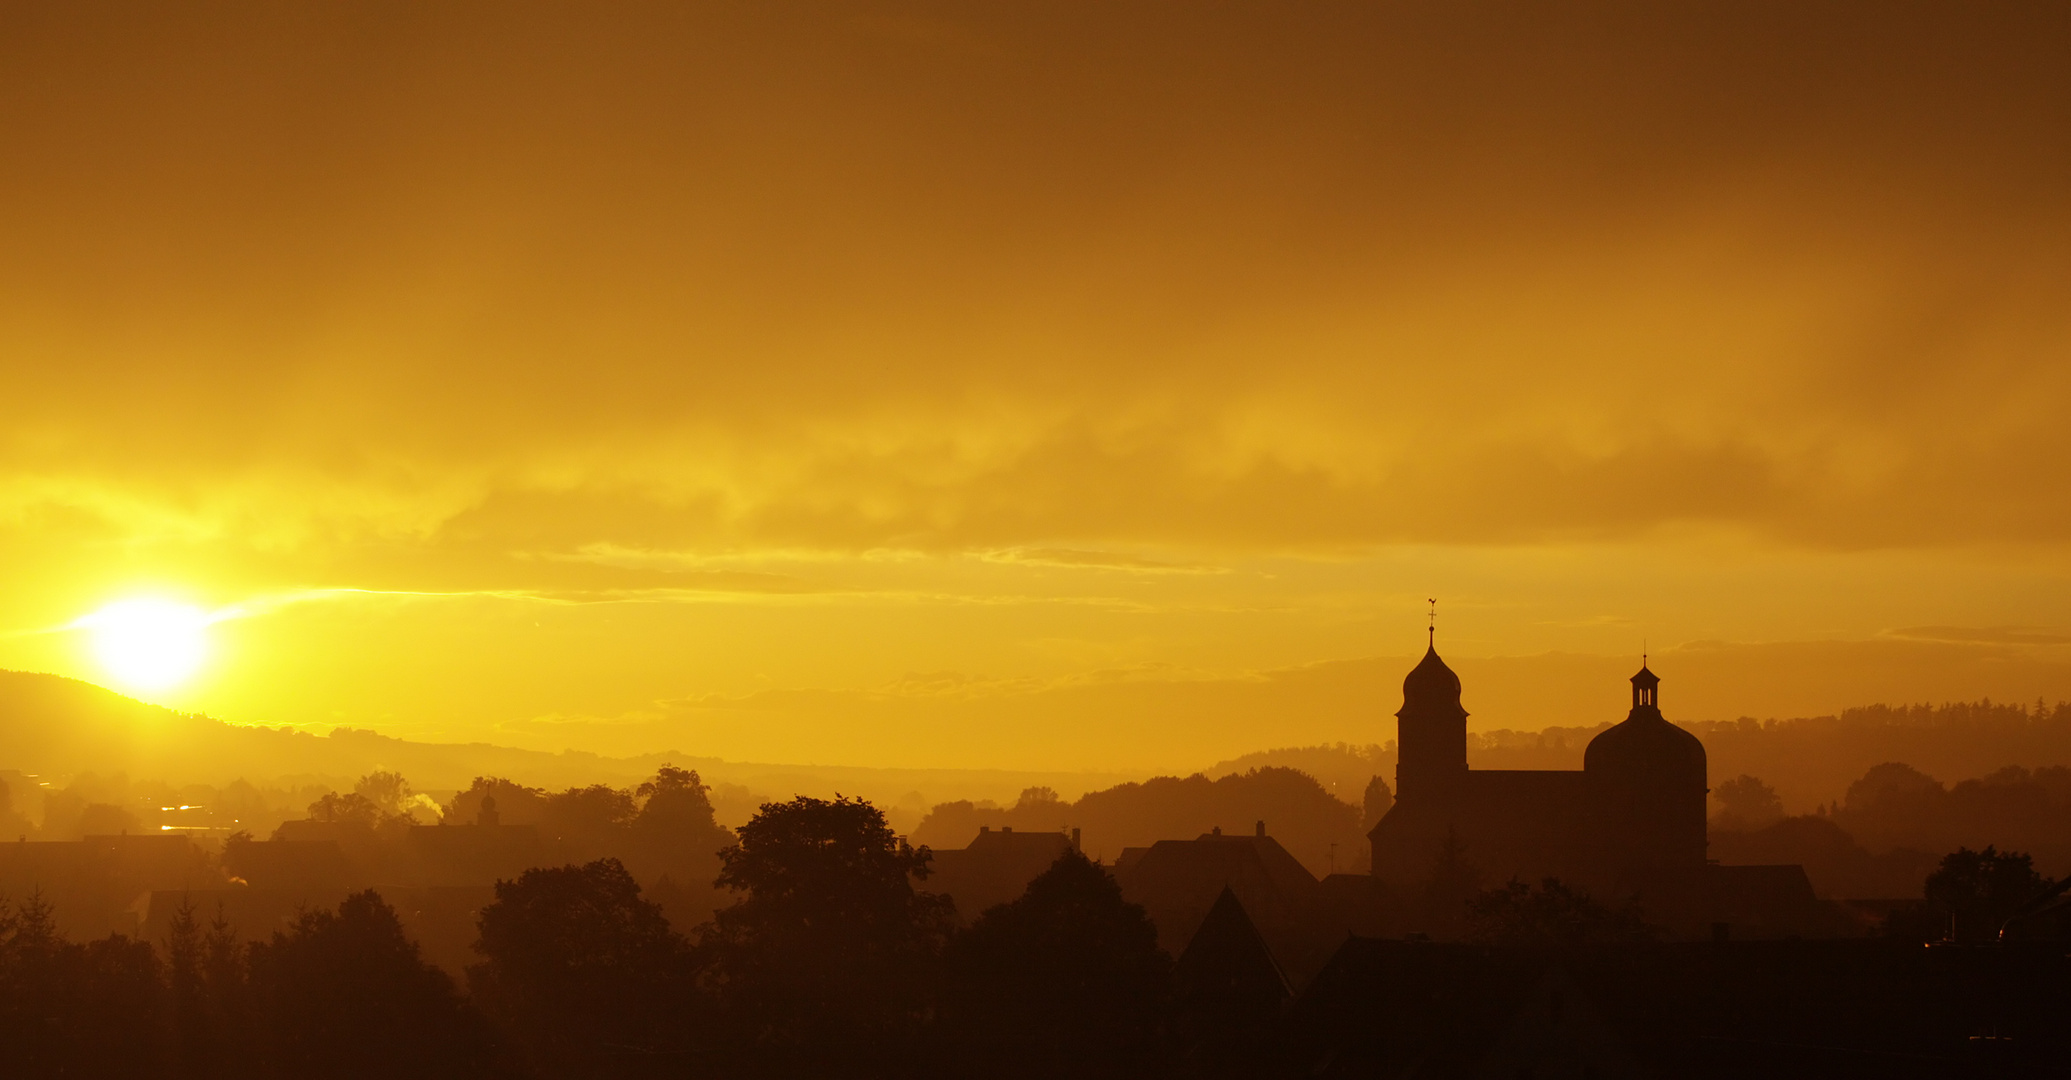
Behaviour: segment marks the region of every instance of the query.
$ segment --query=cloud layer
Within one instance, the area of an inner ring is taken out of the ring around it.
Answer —
[[[721,629],[628,616],[646,632],[729,657],[667,676],[666,649],[596,624],[558,645],[561,688],[613,671],[664,698],[750,691],[757,670],[791,688],[877,686],[907,669],[1050,678],[1138,662],[1248,670],[1387,651],[1363,620],[1444,588],[1485,611],[1483,654],[1559,648],[1542,626],[1603,616],[1693,640],[1871,639],[1890,627],[2046,625],[2071,533],[2071,323],[2061,299],[2071,278],[2071,18],[2052,8],[1757,4],[1494,13],[1439,4],[1167,7],[1071,3],[1020,7],[388,5],[12,12],[0,37],[0,117],[13,164],[0,173],[0,360],[9,378],[0,443],[0,558],[15,570],[8,625],[53,625],[124,589],[185,589],[222,604],[307,588],[501,599],[488,624],[524,624],[534,604],[731,606],[798,620],[790,634],[741,630],[771,653],[735,651]],[[431,679],[378,644],[381,602],[348,620],[275,623],[395,699],[345,710],[376,722]],[[1720,583],[1744,565],[1834,565],[1874,552],[1812,611],[1779,590],[1767,629]],[[324,716],[275,669],[237,707]],[[566,690],[518,715],[615,715],[617,694]],[[1568,584],[1640,565],[1659,589],[1580,599]],[[439,619],[409,630],[453,651],[452,678],[491,678]],[[1234,612],[1212,648],[1164,619],[1189,611]],[[901,631],[868,633],[829,611],[864,611]],[[938,611],[981,607],[998,617],[982,632]],[[55,653],[0,654],[0,663],[65,665]],[[659,666],[633,677],[607,657],[628,652]],[[781,651],[811,641],[819,667]]]

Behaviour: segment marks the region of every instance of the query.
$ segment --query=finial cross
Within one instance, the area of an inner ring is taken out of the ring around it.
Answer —
[[[1426,601],[1430,605],[1429,614],[1429,624],[1427,628],[1427,636],[1435,643],[1435,608],[1436,602],[1435,598],[1431,598]]]

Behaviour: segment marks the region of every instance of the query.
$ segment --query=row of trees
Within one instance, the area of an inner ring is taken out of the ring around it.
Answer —
[[[1779,794],[1763,780],[1745,774],[1719,783],[1712,792],[1717,811],[1711,822],[1712,855],[1729,863],[1795,863],[1803,865],[1821,894],[1854,899],[1906,896],[1936,864],[1937,853],[2001,843],[2033,854],[2035,860],[2055,871],[2071,866],[2071,835],[2062,824],[2071,818],[2071,768],[2055,766],[2032,769],[2007,767],[1978,778],[1947,785],[1903,763],[1887,762],[1871,767],[1848,788],[1845,798],[1809,814],[1788,817]]]
[[[480,920],[482,963],[469,972],[474,1001],[530,1060],[555,1076],[621,1073],[632,1058],[664,1071],[743,1076],[1151,1076],[1195,1046],[1228,1040],[1232,1026],[1208,1023],[1214,987],[1186,987],[1142,908],[1125,901],[1112,877],[1078,852],[1068,852],[1013,903],[994,908],[960,931],[950,900],[913,887],[926,876],[929,854],[896,838],[878,810],[861,800],[801,798],[765,806],[723,854],[719,882],[740,898],[687,937],[675,934],[615,861],[534,871],[498,887],[497,901]]]
[[[983,827],[1042,831],[1081,828],[1086,850],[1116,855],[1126,847],[1150,846],[1160,840],[1196,835],[1219,823],[1223,828],[1248,828],[1256,819],[1266,819],[1276,840],[1318,876],[1363,867],[1364,833],[1357,791],[1347,791],[1340,800],[1307,772],[1269,765],[1212,779],[1202,774],[1125,783],[1066,801],[1048,787],[1027,788],[1012,807],[961,801],[936,804],[912,832],[915,843],[962,847]]]
[[[29,1074],[314,1077],[727,1075],[785,1077],[1151,1075],[1182,1040],[1214,1042],[1229,1026],[1187,1021],[1189,1000],[1142,909],[1127,903],[1106,871],[1074,851],[1059,861],[1015,903],[994,909],[960,930],[949,899],[916,888],[930,857],[894,835],[880,811],[862,800],[801,798],[765,806],[721,855],[719,882],[738,899],[688,935],[678,933],[618,859],[532,870],[502,883],[479,918],[479,957],[462,987],[425,961],[376,891],[352,894],[335,910],[308,912],[267,940],[241,946],[234,927],[183,908],[161,948],[118,936],[86,944],[67,943],[53,928],[48,907],[33,900],[0,916],[0,1044]]]
[[[721,853],[718,879],[737,899],[687,935],[678,932],[617,859],[533,870],[501,883],[479,918],[478,956],[462,987],[422,959],[393,912],[373,890],[349,896],[337,909],[307,912],[266,940],[242,945],[233,926],[183,907],[160,947],[118,936],[75,945],[54,930],[48,908],[34,899],[0,913],[0,1045],[24,1075],[136,1075],[296,1077],[434,1076],[1037,1077],[1255,1074],[1268,1047],[1272,1000],[1215,972],[1177,965],[1158,948],[1154,926],[1098,865],[1070,851],[1019,897],[960,928],[948,900],[924,891],[929,854],[895,837],[879,810],[860,800],[800,798],[766,806]],[[1552,881],[1469,893],[1462,902],[1470,935],[1496,944],[1568,946],[1652,937],[1636,910],[1608,907]],[[1928,900],[1968,936],[1996,926],[2046,887],[2024,856],[1990,850],[1951,854],[1927,884]]]
[[[349,896],[337,909],[307,912],[268,941],[240,944],[234,929],[219,919],[205,926],[191,907],[180,910],[161,949],[120,935],[84,944],[69,942],[56,931],[48,906],[35,899],[0,911],[0,1041],[10,1068],[24,1075],[101,1077],[131,1075],[306,1077],[492,1075],[495,1069],[495,1040],[446,975],[422,961],[393,911],[372,891]]]

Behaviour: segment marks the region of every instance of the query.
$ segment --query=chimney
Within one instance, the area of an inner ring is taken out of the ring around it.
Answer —
[[[1070,830],[1070,843],[1073,851],[1077,851],[1082,853],[1081,834],[1081,829],[1075,827]]]
[[[1219,825],[1212,827],[1212,835],[1217,836],[1221,836],[1221,830]]]
[[[1013,831],[1013,827],[1009,826],[1002,826],[1002,832],[1004,833],[1011,834]]]
[[[980,830],[981,835],[990,833],[990,826],[986,825],[981,825]]]
[[[1266,823],[1262,820],[1257,820],[1255,827],[1255,836],[1259,838],[1266,838]]]

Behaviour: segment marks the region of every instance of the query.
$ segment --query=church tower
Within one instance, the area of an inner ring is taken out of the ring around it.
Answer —
[[[1450,802],[1461,794],[1467,773],[1465,721],[1468,715],[1461,704],[1461,681],[1435,652],[1435,630],[1422,661],[1408,674],[1403,685],[1403,704],[1398,713],[1398,770],[1395,796],[1399,802],[1434,804]]]

